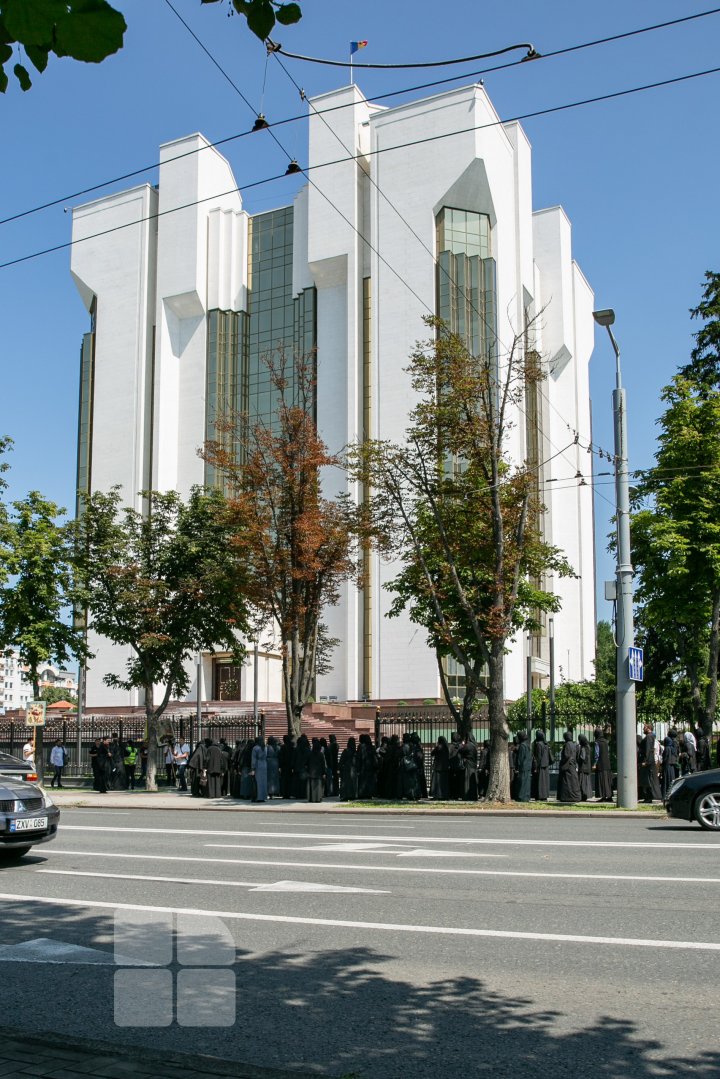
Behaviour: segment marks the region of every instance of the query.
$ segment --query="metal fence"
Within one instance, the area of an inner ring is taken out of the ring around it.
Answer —
[[[427,768],[431,763],[431,750],[441,735],[449,741],[457,726],[447,706],[410,707],[396,706],[378,710],[375,725],[376,744],[384,736],[397,735],[401,740],[405,733],[417,733],[423,746]],[[532,730],[540,729],[544,731],[556,759],[562,747],[564,730],[573,730],[575,740],[583,733],[592,744],[595,729],[599,727],[610,731],[609,741],[613,770],[616,766],[615,715],[602,710],[590,713],[564,712],[557,710],[552,723],[550,716],[533,716]],[[663,739],[672,724],[652,713],[647,713],[639,710],[637,714],[637,732],[639,736],[645,724],[651,724],[658,738]],[[481,711],[474,719],[472,735],[478,744],[490,738],[486,711]],[[712,761],[715,766],[720,738],[720,719],[714,723],[711,744]],[[678,731],[686,730],[686,724],[677,723]]]
[[[68,753],[68,762],[64,770],[67,777],[87,777],[92,773],[89,751],[96,738],[110,738],[116,734],[121,743],[146,739],[146,722],[143,713],[121,715],[85,715],[79,729],[77,720],[51,718],[43,729],[43,760],[45,772],[49,770],[49,757],[52,746],[56,739],[61,739]],[[226,739],[231,745],[237,740],[244,741],[264,733],[265,718],[262,712],[255,721],[253,713],[225,713],[203,717],[199,726],[195,712],[165,713],[160,720],[161,733],[167,739],[188,741],[192,747],[201,738]],[[21,722],[0,720],[0,751],[21,757],[23,745],[33,737],[33,728]]]

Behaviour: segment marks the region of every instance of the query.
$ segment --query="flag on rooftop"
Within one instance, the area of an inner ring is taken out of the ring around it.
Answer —
[[[360,49],[365,48],[368,44],[368,40],[362,40],[358,41],[351,41],[350,46],[351,55],[358,51]]]

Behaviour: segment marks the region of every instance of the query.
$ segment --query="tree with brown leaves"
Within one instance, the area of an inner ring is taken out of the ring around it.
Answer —
[[[327,640],[321,619],[324,607],[338,602],[341,581],[357,578],[354,538],[357,532],[357,513],[347,497],[324,498],[321,483],[330,470],[342,467],[341,457],[331,454],[318,432],[315,420],[315,387],[314,356],[290,358],[282,349],[274,356],[265,358],[277,404],[270,421],[249,422],[248,417],[235,413],[216,418],[217,440],[206,445],[204,458],[224,475],[230,512],[237,529],[235,542],[248,574],[247,598],[261,617],[274,621],[281,639],[283,677],[289,734],[300,735],[302,709],[313,697],[318,664],[328,662],[322,646]]]

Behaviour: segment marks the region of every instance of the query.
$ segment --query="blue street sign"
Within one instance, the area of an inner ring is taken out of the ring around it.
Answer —
[[[636,647],[630,647],[628,650],[628,668],[629,678],[634,681],[643,681],[644,654],[642,648]]]

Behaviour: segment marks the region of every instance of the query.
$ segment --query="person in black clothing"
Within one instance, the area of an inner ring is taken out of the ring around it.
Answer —
[[[325,789],[327,768],[325,754],[318,738],[313,738],[308,763],[308,801],[315,803],[322,802]]]
[[[449,764],[449,752],[447,740],[440,736],[435,747],[431,750],[432,762],[431,788],[430,795],[434,800],[449,800],[448,774]]]
[[[419,735],[415,732],[410,735],[410,744],[417,771],[418,789],[420,799],[427,799],[428,795],[427,779],[425,769],[425,757],[424,750]]]
[[[563,737],[564,741],[560,759],[558,782],[557,801],[571,803],[581,801],[581,795],[577,767],[577,746],[573,739],[572,731],[566,731]]]
[[[305,734],[300,734],[295,749],[293,766],[294,774],[294,797],[307,801],[309,795],[309,765],[311,749],[309,740]]]
[[[594,732],[594,755],[595,791],[597,799],[601,801],[613,801],[612,778],[612,773],[609,744],[606,734],[601,728],[596,728]]]
[[[698,771],[705,771],[711,769],[711,758],[709,741],[704,732],[702,727],[698,725],[695,731],[696,751],[696,762]]]
[[[549,770],[552,763],[552,755],[542,730],[536,730],[532,751],[531,799],[545,801],[549,796]]]
[[[328,756],[332,779],[332,795],[337,796],[339,792],[339,773],[338,769],[339,761],[339,746],[335,734],[330,734],[328,741]]]
[[[463,796],[464,800],[477,800],[478,795],[477,788],[477,746],[475,741],[472,737],[468,737],[461,742],[460,754],[463,765]]]
[[[517,736],[516,770],[517,774],[515,797],[517,801],[524,802],[530,801],[531,793],[532,754],[528,739],[527,731],[520,731]]]
[[[190,789],[192,797],[207,797],[208,788],[207,777],[207,745],[203,742],[199,742],[189,759],[187,772],[190,779]]]
[[[370,800],[375,796],[376,776],[376,752],[369,735],[363,733],[359,738],[359,747],[357,756],[358,790],[358,798],[362,800]]]
[[[91,766],[93,774],[93,789],[100,793],[107,793],[107,786],[105,780],[105,770],[104,761],[106,754],[103,744],[99,738],[96,738],[89,751]]]
[[[486,739],[478,750],[478,798],[485,798],[487,793],[489,779],[490,757],[490,743]]]
[[[655,749],[656,738],[651,724],[646,724],[643,729],[644,732],[638,750],[639,776],[639,787],[644,796],[644,802],[649,803],[655,800],[661,800],[661,795],[658,777]]]
[[[285,734],[282,740],[282,744],[279,749],[278,756],[280,775],[280,792],[283,799],[288,800],[292,797],[293,783],[292,779],[294,748],[294,744],[290,735]]]
[[[383,736],[377,749],[377,780],[376,787],[377,797],[381,799],[385,799],[389,797],[388,793],[389,785],[389,740],[387,736]]]
[[[463,797],[464,775],[464,766],[461,751],[461,741],[459,733],[452,733],[451,740],[448,748],[449,758],[448,764],[449,774],[449,796],[450,800],[459,800]]]
[[[222,793],[223,778],[227,769],[226,757],[220,745],[206,738],[207,756],[208,798],[220,798]]]
[[[348,740],[347,746],[340,755],[339,761],[340,795],[341,800],[350,801],[357,799],[357,755],[355,738],[351,736]]]
[[[402,755],[400,762],[400,770],[402,790],[402,798],[412,801],[417,801],[419,797],[419,788],[417,772],[417,768],[412,749],[411,743],[408,741],[403,744]]]
[[[511,741],[508,741],[508,753],[510,786],[510,795],[512,799],[517,800],[518,786],[517,756],[518,748],[518,737],[516,734]]]
[[[666,798],[674,781],[677,777],[678,771],[678,751],[676,742],[669,731],[663,741],[662,762],[662,784],[661,788],[663,799]]]
[[[592,754],[587,737],[582,733],[578,738],[578,751],[577,755],[578,771],[578,775],[582,801],[587,802],[593,793],[592,774]]]

